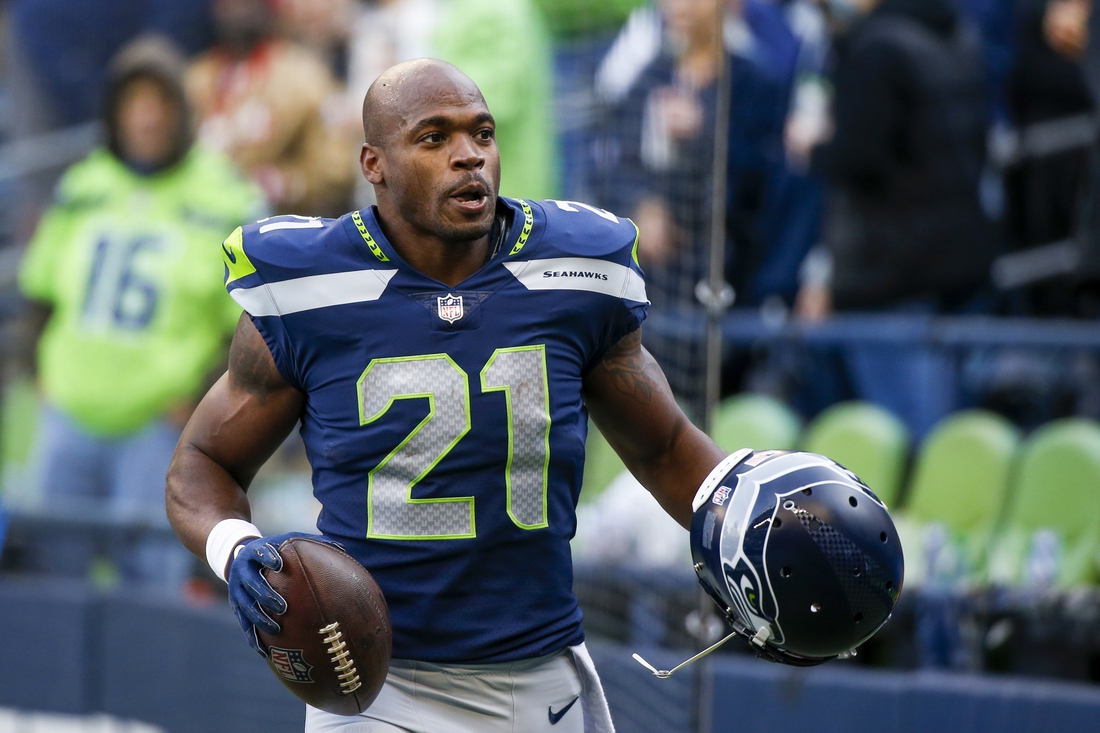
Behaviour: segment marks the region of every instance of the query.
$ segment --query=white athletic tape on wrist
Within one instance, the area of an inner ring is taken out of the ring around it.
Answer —
[[[697,491],[692,503],[693,512],[697,511],[711,496],[722,478],[740,462],[753,453],[752,449],[741,449],[731,454],[724,459],[710,472]]]
[[[220,521],[211,531],[206,541],[206,557],[209,565],[218,577],[226,580],[227,567],[232,554],[242,540],[250,538],[258,538],[263,536],[259,529],[249,522],[239,519],[232,518]]]

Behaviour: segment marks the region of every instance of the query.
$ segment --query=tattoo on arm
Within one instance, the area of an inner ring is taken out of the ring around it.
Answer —
[[[655,360],[641,345],[641,334],[639,329],[622,338],[603,359],[597,368],[605,370],[615,388],[620,392],[634,398],[639,404],[650,405],[662,387],[663,377]]]
[[[265,341],[245,314],[239,323],[230,349],[229,360],[229,378],[231,386],[236,389],[241,389],[263,400],[280,389],[288,386],[279,373]]]

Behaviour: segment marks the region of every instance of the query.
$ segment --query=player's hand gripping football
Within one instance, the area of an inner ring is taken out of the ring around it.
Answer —
[[[257,627],[269,634],[277,634],[282,630],[272,616],[285,614],[287,607],[285,599],[273,589],[263,574],[264,568],[278,573],[283,568],[283,560],[277,549],[290,538],[305,537],[330,544],[337,544],[320,535],[314,535],[298,532],[291,532],[275,536],[256,538],[243,542],[230,563],[227,578],[230,603],[251,647],[263,656],[267,655],[256,634]]]

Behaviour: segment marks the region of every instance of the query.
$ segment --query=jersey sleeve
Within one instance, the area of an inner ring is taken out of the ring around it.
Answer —
[[[580,202],[548,200],[536,204],[545,219],[546,233],[538,244],[536,258],[522,267],[506,264],[528,289],[597,293],[602,296],[593,300],[588,324],[592,345],[586,355],[585,372],[595,366],[622,337],[638,328],[646,317],[649,305],[643,272],[637,260],[638,229],[631,220]]]
[[[609,314],[605,327],[592,358],[587,365],[587,369],[594,367],[618,341],[628,334],[638,329],[647,316],[650,303],[645,288],[644,274],[637,260],[638,229],[632,220],[624,219],[616,231],[615,246],[612,256],[613,261],[626,267],[628,271],[621,296]]]
[[[225,165],[221,175],[225,180],[219,192],[226,210],[227,219],[234,222],[252,222],[269,216],[267,204],[258,186],[238,173],[235,168]],[[219,307],[218,322],[223,324],[227,333],[233,333],[242,313],[242,306],[222,291],[218,300]],[[223,262],[228,258],[223,249]]]
[[[296,363],[294,347],[289,333],[281,319],[281,312],[270,287],[270,281],[280,279],[277,270],[280,250],[285,248],[287,243],[277,236],[264,237],[256,224],[234,229],[222,244],[222,256],[225,267],[225,285],[237,313],[243,308],[265,341],[281,376],[295,388],[304,391],[302,375]]]

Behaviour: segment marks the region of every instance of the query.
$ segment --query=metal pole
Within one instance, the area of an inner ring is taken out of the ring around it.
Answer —
[[[730,65],[728,55],[724,53],[717,81],[717,94],[714,137],[714,159],[711,190],[712,199],[709,273],[706,281],[699,283],[696,296],[706,308],[707,316],[704,409],[702,417],[703,427],[709,432],[720,393],[722,350],[721,318],[732,303],[734,295],[724,276],[726,248],[727,178],[729,141],[728,135],[731,99]],[[724,20],[725,3],[719,5],[720,27]]]
[[[725,51],[724,29],[727,3],[719,1],[717,23],[721,35],[722,59],[716,83],[716,102],[711,191],[711,217],[710,250],[708,279],[697,284],[696,296],[706,309],[707,322],[706,337],[705,385],[702,426],[709,434],[720,395],[722,354],[722,317],[734,299],[733,289],[725,280],[728,152],[729,146],[729,122],[731,102],[731,75],[730,60]],[[699,733],[709,733],[711,696],[707,682],[709,665],[699,664],[693,672],[693,703],[692,728]],[[698,610],[701,634],[707,628],[706,619],[713,611],[713,603],[707,595],[700,590]],[[710,640],[700,637],[701,646],[706,646]]]

